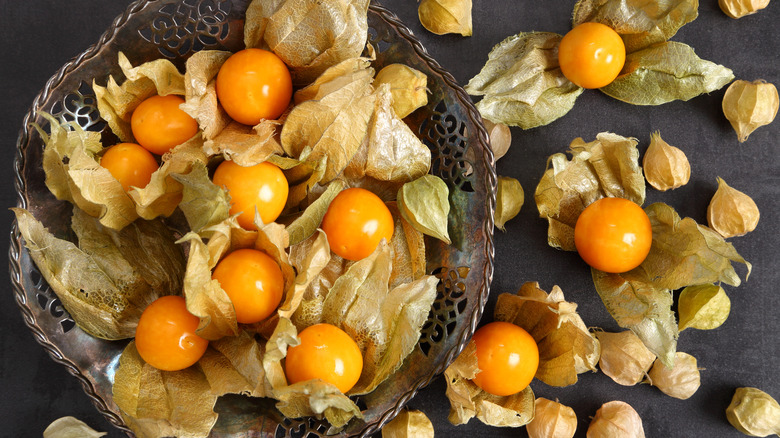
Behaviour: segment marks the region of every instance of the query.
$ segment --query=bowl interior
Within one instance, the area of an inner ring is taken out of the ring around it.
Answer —
[[[339,436],[370,435],[391,419],[416,392],[450,363],[472,335],[486,301],[493,270],[493,218],[496,178],[492,155],[481,120],[469,98],[450,75],[431,58],[409,30],[391,12],[373,3],[368,14],[369,27],[368,38],[376,50],[375,69],[393,63],[404,63],[428,75],[429,103],[405,119],[432,152],[432,172],[443,179],[450,188],[449,232],[454,244],[448,246],[435,239],[426,240],[428,272],[439,277],[438,294],[415,350],[396,373],[373,392],[356,400],[364,415],[363,421],[353,420]],[[47,112],[61,121],[76,122],[85,129],[102,132],[105,144],[110,144],[113,135],[99,116],[91,86],[93,80],[103,85],[111,74],[119,83],[124,79],[116,61],[121,50],[134,65],[165,56],[183,69],[184,61],[195,51],[210,49],[237,51],[243,48],[243,15],[249,1],[233,0],[149,0],[134,2],[95,45],[64,66],[47,82],[24,121],[16,158],[18,205],[29,210],[58,237],[72,237],[68,227],[71,205],[57,200],[45,186],[42,165],[43,139],[30,124],[48,125],[39,113]],[[128,432],[111,398],[111,384],[124,343],[99,340],[84,333],[74,323],[29,257],[15,225],[10,250],[10,269],[16,297],[29,328],[55,361],[67,367],[81,383],[98,410],[117,427]],[[326,436],[329,424],[316,418],[286,419],[274,408],[274,400],[231,396],[221,398],[215,410],[221,415],[211,435],[217,437],[237,437],[236,431],[252,431],[258,436]]]

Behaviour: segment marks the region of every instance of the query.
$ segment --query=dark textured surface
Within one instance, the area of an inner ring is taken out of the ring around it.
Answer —
[[[780,131],[780,121],[755,131],[747,142],[741,145],[719,108],[724,89],[686,102],[676,102],[658,107],[636,107],[620,103],[596,91],[585,91],[570,114],[548,126],[527,131],[513,129],[514,143],[508,155],[498,162],[498,173],[519,179],[526,191],[528,201],[518,217],[507,224],[507,233],[497,232],[496,270],[485,322],[499,293],[516,291],[524,281],[539,281],[546,290],[558,283],[570,301],[576,302],[587,325],[618,329],[594,292],[588,270],[575,254],[555,251],[546,245],[546,223],[538,218],[531,196],[550,154],[564,151],[574,137],[592,140],[598,132],[607,131],[638,138],[640,151],[645,151],[652,131],[659,130],[666,141],[684,150],[692,163],[692,181],[685,187],[664,194],[648,188],[648,202],[662,201],[673,205],[681,214],[705,223],[706,207],[716,187],[716,175],[753,197],[763,213],[756,232],[731,240],[739,252],[755,266],[750,279],[738,288],[725,287],[732,300],[732,314],[724,326],[714,331],[688,330],[681,335],[678,348],[697,357],[702,371],[702,388],[686,402],[670,398],[646,384],[625,389],[602,374],[585,374],[573,387],[553,389],[537,381],[531,384],[537,395],[559,400],[575,409],[579,421],[578,436],[584,436],[589,419],[603,402],[618,399],[628,402],[641,414],[648,437],[742,437],[727,423],[723,412],[737,386],[757,386],[780,400],[780,344],[776,335],[780,322],[780,296],[775,288],[780,281],[776,258],[780,241],[779,203],[780,165],[775,158]],[[120,1],[73,0],[66,2],[38,0],[23,2],[2,1],[0,82],[4,91],[0,120],[0,138],[6,155],[2,201],[8,208],[15,203],[12,179],[12,155],[23,115],[47,79],[64,63],[94,42],[128,3]],[[0,437],[37,437],[54,418],[73,415],[113,437],[120,436],[94,409],[76,381],[50,359],[26,329],[12,296],[7,270],[2,272],[5,290],[0,299]],[[523,31],[540,30],[565,33],[574,1],[495,0],[489,3],[475,2],[473,37],[435,36],[422,29],[416,17],[416,2],[384,0],[383,4],[400,16],[441,64],[464,84],[482,67],[492,46],[508,36]],[[700,3],[699,18],[686,26],[672,39],[692,45],[700,57],[731,67],[739,79],[751,80],[761,78],[780,85],[780,36],[775,28],[780,20],[780,8],[773,4],[758,14],[733,21],[722,13],[714,0]],[[422,410],[433,420],[438,436],[525,436],[524,430],[490,428],[473,419],[467,426],[453,427],[447,422],[448,406],[441,377],[412,401],[410,407]],[[3,230],[10,230],[11,212],[0,215]]]

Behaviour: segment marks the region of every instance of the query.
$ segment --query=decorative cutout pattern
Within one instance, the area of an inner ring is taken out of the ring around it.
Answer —
[[[309,438],[325,436],[329,428],[329,424],[325,419],[319,420],[311,417],[300,419],[291,419],[285,418],[282,422],[278,424],[275,436],[277,438]]]
[[[431,313],[422,329],[419,345],[423,352],[428,355],[433,345],[440,343],[448,337],[454,330],[457,324],[457,317],[466,310],[468,301],[466,294],[466,287],[465,280],[470,272],[470,267],[461,267],[451,270],[441,267],[431,273],[441,280],[437,286],[437,297],[433,304]]]
[[[75,323],[63,306],[59,299],[55,294],[37,268],[33,264],[33,268],[30,273],[31,278],[36,294],[36,301],[42,310],[55,319],[59,324],[63,333],[67,333],[75,327]]]
[[[465,122],[448,110],[446,103],[443,99],[436,105],[429,118],[420,125],[419,134],[424,143],[431,149],[432,157],[432,173],[442,178],[450,186],[466,192],[474,192],[472,178],[469,174],[473,164],[466,159],[466,153],[468,146],[466,127]]]
[[[68,94],[60,101],[54,103],[51,110],[51,114],[63,124],[75,122],[85,130],[95,131],[99,132],[105,128],[106,124],[100,117],[95,96],[91,86],[86,82],[82,81],[80,87],[72,93]]]
[[[231,2],[227,0],[185,0],[176,4],[170,4],[163,6],[148,27],[141,28],[138,32],[143,39],[156,45],[163,56],[170,59],[183,57],[206,48],[216,48],[226,39],[229,33],[229,22],[227,18],[231,8]]]

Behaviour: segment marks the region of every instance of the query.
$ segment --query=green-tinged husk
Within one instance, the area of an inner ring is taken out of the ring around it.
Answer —
[[[55,237],[25,209],[13,209],[22,235],[33,259],[42,275],[60,299],[78,326],[91,335],[110,340],[130,338],[134,336],[137,322],[146,306],[160,296],[178,293],[181,289],[184,264],[180,249],[175,245],[168,229],[159,222],[137,221],[120,232],[101,227],[94,218],[76,209],[73,218],[73,229],[79,237],[80,246]]]
[[[439,177],[428,174],[405,184],[399,191],[397,197],[398,207],[403,218],[420,232],[438,239],[448,244],[451,243],[447,229],[450,206],[448,196],[449,190],[445,182]]]
[[[495,226],[504,231],[506,222],[514,218],[520,211],[524,202],[524,191],[518,180],[510,177],[499,176],[496,195],[497,201],[495,216]]]
[[[71,416],[59,418],[51,423],[43,432],[43,438],[99,438],[108,434],[104,432],[98,432],[91,428],[85,423]]]
[[[704,330],[714,329],[722,325],[729,316],[731,305],[730,299],[723,288],[716,284],[705,284],[701,285],[689,286],[681,291],[678,299],[679,331],[689,328]]]
[[[758,388],[750,387],[737,388],[730,404],[725,411],[729,423],[742,433],[751,436],[765,437],[771,435],[780,435],[780,404],[771,396]]]
[[[421,24],[429,31],[435,34],[440,35],[451,33],[467,36],[472,36],[472,0],[421,0],[418,9],[418,17]]]
[[[382,438],[434,438],[434,433],[433,424],[424,413],[418,410],[408,410],[404,409],[396,417],[382,428],[381,434]]]
[[[584,90],[567,80],[559,68],[557,53],[561,35],[547,32],[531,32],[510,36],[493,48],[488,56],[488,60],[478,75],[471,79],[464,89],[471,95],[484,96],[476,105],[483,118],[494,122],[527,129],[548,124],[566,114],[573,106],[576,99]]]

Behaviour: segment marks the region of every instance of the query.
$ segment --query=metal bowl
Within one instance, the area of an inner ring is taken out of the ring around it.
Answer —
[[[399,61],[428,74],[429,104],[405,119],[432,152],[432,172],[445,180],[450,189],[450,246],[434,240],[427,240],[428,272],[439,277],[438,294],[417,346],[399,370],[373,392],[356,400],[364,415],[364,421],[354,420],[337,436],[369,436],[397,414],[416,392],[447,367],[473,334],[487,299],[493,271],[493,234],[496,178],[493,157],[481,119],[468,96],[449,73],[444,71],[393,13],[374,3],[368,13],[369,39],[376,49],[376,68]],[[165,56],[181,68],[190,54],[203,49],[242,50],[244,12],[250,0],[139,0],[131,4],[94,46],[63,66],[49,79],[25,116],[15,159],[17,206],[28,209],[56,235],[68,236],[67,220],[72,206],[55,199],[45,186],[42,165],[42,139],[30,124],[47,125],[40,112],[50,113],[62,121],[74,121],[86,129],[110,134],[105,122],[100,119],[91,87],[93,79],[103,85],[110,74],[121,81],[123,77],[116,61],[119,50],[125,53],[134,65]],[[50,356],[78,379],[98,410],[115,426],[131,435],[112,399],[112,380],[125,342],[110,342],[94,338],[77,328],[33,263],[15,223],[11,230],[10,271],[16,299],[28,327]],[[219,399],[215,409],[220,415],[211,437],[257,436],[268,437],[290,436],[303,437],[325,436],[329,424],[316,418],[286,419],[275,409],[273,400],[229,396]]]

